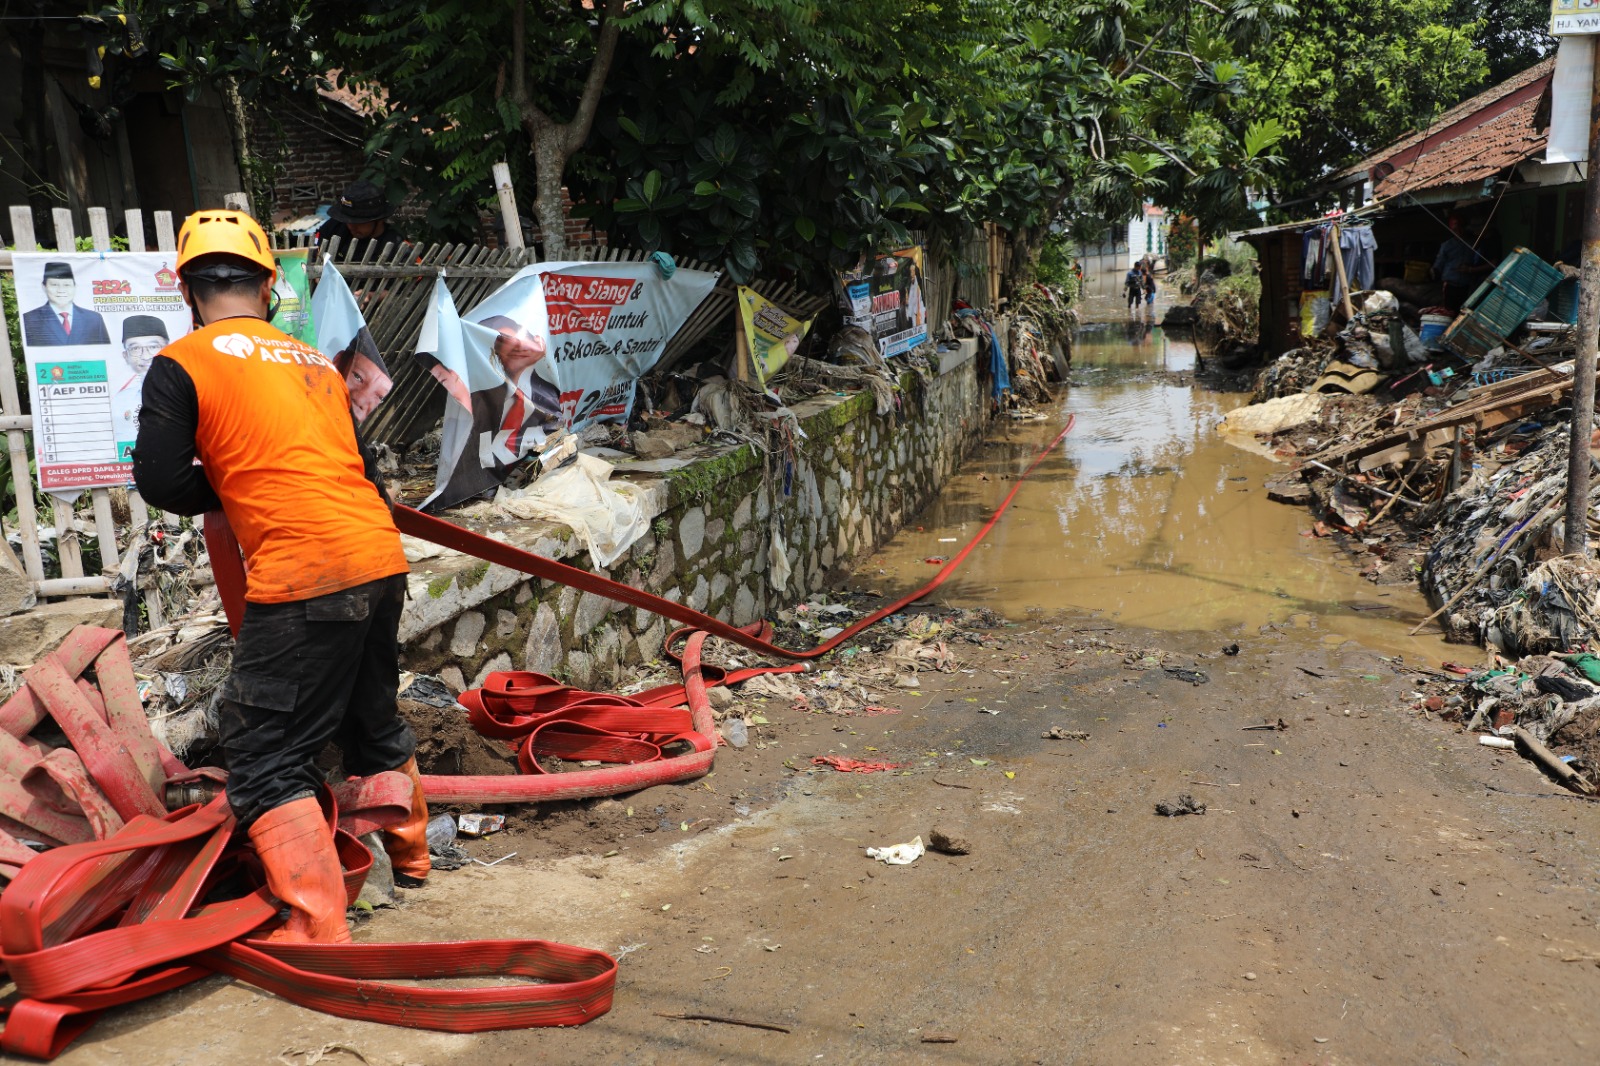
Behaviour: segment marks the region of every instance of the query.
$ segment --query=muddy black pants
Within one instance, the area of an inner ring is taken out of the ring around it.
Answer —
[[[282,604],[247,603],[219,715],[222,744],[229,772],[227,796],[242,829],[273,808],[315,793],[324,779],[313,763],[331,740],[342,749],[346,773],[362,776],[399,768],[414,754],[415,734],[397,712],[398,632],[406,586],[403,574],[312,599]]]

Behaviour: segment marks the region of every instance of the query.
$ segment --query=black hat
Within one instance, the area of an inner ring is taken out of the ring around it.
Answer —
[[[158,317],[146,315],[132,315],[125,319],[122,326],[122,342],[125,346],[131,339],[139,337],[159,337],[164,341],[170,339],[164,322]]]
[[[61,261],[48,261],[44,264],[43,273],[43,280],[66,280],[75,281],[75,276],[69,264]]]
[[[349,184],[329,210],[328,217],[347,224],[372,222],[387,218],[393,213],[393,206],[386,198],[383,190],[371,182],[363,180]]]

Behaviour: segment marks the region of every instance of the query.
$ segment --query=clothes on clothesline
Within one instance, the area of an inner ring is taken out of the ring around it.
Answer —
[[[1341,297],[1333,251],[1333,220],[1310,228],[1302,233],[1302,281],[1307,290],[1331,289],[1334,301]],[[1377,241],[1369,223],[1347,219],[1339,225],[1339,247],[1352,291],[1369,289],[1375,281],[1375,260]]]

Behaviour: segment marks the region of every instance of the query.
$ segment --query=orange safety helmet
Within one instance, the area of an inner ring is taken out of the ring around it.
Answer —
[[[227,256],[245,260],[276,278],[276,267],[269,239],[260,225],[248,214],[232,210],[204,210],[190,215],[184,222],[178,235],[176,269],[180,275],[185,274],[187,266],[200,257]]]

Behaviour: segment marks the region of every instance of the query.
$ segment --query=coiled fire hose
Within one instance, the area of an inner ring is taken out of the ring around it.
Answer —
[[[278,915],[247,849],[239,847],[225,796],[163,816],[157,785],[182,771],[168,753],[142,748],[146,729],[118,633],[113,641],[99,671],[101,690],[78,677],[94,658],[71,641],[27,677],[27,687],[0,710],[18,764],[41,761],[19,739],[49,711],[80,723],[85,768],[108,804],[94,839],[15,858],[24,862],[0,898],[0,958],[19,990],[5,1004],[0,1050],[44,1059],[56,1056],[106,1008],[132,1002],[216,972],[231,974],[303,1005],[351,1018],[453,1032],[580,1024],[610,1009],[617,962],[599,951],[533,940],[414,944],[276,945],[248,938]],[[716,740],[706,686],[800,666],[757,667],[726,674],[699,661],[709,634],[778,659],[815,660],[943,584],[993,528],[1027,479],[1074,426],[1072,418],[1036,456],[983,527],[927,584],[872,613],[816,647],[800,650],[776,646],[765,623],[742,628],[588,572],[502,544],[405,507],[395,509],[400,530],[510,568],[663,615],[689,627],[668,637],[668,654],[681,639],[684,682],[627,698],[575,690],[533,673],[492,674],[483,689],[462,696],[475,727],[491,736],[522,740],[522,775],[423,778],[429,799],[522,802],[602,796],[697,776],[711,769]],[[205,529],[217,585],[235,632],[242,617],[245,576],[239,548],[221,515],[207,515]],[[372,859],[356,839],[341,828],[335,838],[352,900]],[[557,774],[538,772],[538,753],[622,760],[619,766]],[[418,988],[401,980],[509,976],[544,981],[474,988]],[[100,723],[125,737],[121,750],[104,742]],[[330,827],[340,824],[336,799],[323,797]],[[87,794],[87,784],[57,768],[57,776]],[[663,758],[662,747],[687,743],[688,753]],[[244,894],[218,900],[232,883],[242,883]]]

